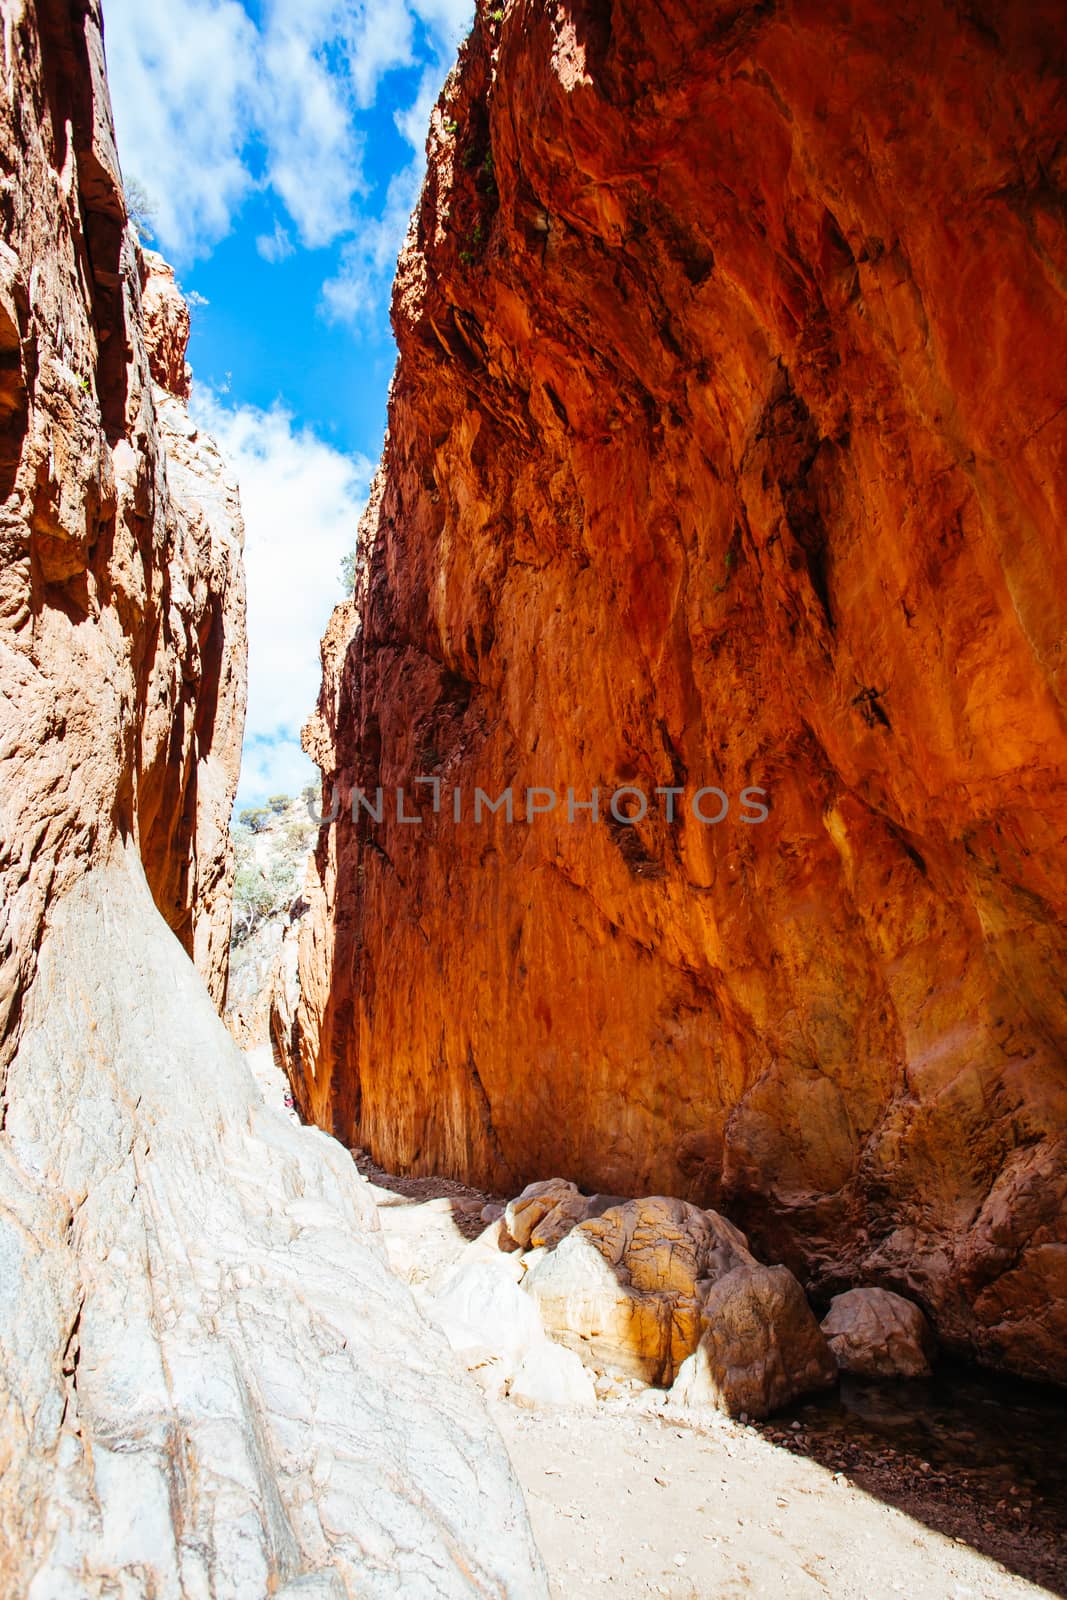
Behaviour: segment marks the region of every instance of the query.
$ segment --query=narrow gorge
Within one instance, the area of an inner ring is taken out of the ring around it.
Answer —
[[[240,754],[246,676],[239,494],[186,409],[188,311],[164,262],[141,250],[129,224],[114,146],[97,5],[45,0],[28,8],[4,0],[0,110],[0,344],[3,445],[0,810],[3,934],[0,991],[0,1591],[6,1597],[296,1597],[543,1594],[539,1562],[503,1446],[465,1380],[388,1269],[373,1206],[346,1152],[267,1107],[215,1010],[225,993],[230,914],[230,816]]]
[[[108,0],[0,0],[0,1600],[763,1600],[1033,1600],[1067,1593],[1067,618],[1067,30],[1056,0],[752,0]],[[341,326],[386,274],[417,189],[390,292],[396,352]],[[297,746],[286,697],[323,627],[320,691]],[[374,480],[333,372],[357,392],[379,440],[393,354],[384,447]]]
[[[559,1174],[590,1192],[673,1195],[724,1211],[821,1299],[860,1283],[918,1299],[953,1352],[1030,1377],[1067,1379],[1064,595],[1067,398],[1064,39],[1060,6],[513,2],[480,15],[431,120],[428,178],[400,260],[392,311],[399,349],[384,458],[361,530],[355,599],[336,611],[323,645],[323,693],[304,738],[340,814],[321,834],[301,951],[299,997],[279,995],[273,1029],[306,1114],[393,1170],[446,1174],[505,1193]],[[748,787],[762,791],[765,819],[740,804]]]

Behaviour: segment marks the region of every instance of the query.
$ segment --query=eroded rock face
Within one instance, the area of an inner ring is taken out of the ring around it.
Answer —
[[[424,823],[362,819],[324,832],[301,961],[303,1000],[282,1031],[304,1109],[393,1168],[451,1173],[501,1191],[562,1171],[588,1190],[679,1193],[737,1216],[759,1247],[823,1290],[875,1281],[923,1302],[947,1344],[1020,1371],[1067,1378],[1067,1079],[1064,642],[1067,367],[1062,190],[1067,132],[1061,7],[825,6],[514,0],[477,27],[433,120],[427,184],[402,258],[393,313],[400,347],[385,458],[365,522],[358,604],[339,609],[324,642],[324,688],[306,743],[341,797],[405,783]],[[620,786],[723,789],[732,809],[718,827],[654,802],[638,826],[567,819],[563,795]],[[476,786],[492,796],[553,787],[559,806],[530,824],[470,815]],[[736,802],[748,783],[768,790],[769,819],[744,826]],[[436,816],[415,776],[439,777],[445,801]]]
[[[372,1203],[346,1151],[316,1130],[300,1129],[266,1106],[200,981],[153,906],[138,863],[120,858],[92,871],[55,906],[7,1083],[6,1122],[0,1146],[0,1255],[7,1265],[0,1314],[0,1426],[6,1449],[0,1501],[0,1588],[5,1593],[103,1597],[118,1580],[134,1596],[211,1594],[234,1599],[278,1593],[303,1576],[334,1597],[542,1596],[546,1591],[517,1485],[477,1395],[387,1265]]]
[[[141,254],[128,228],[111,128],[96,8],[78,14],[50,0],[36,7],[4,9],[9,64],[0,103],[0,143],[7,177],[0,217],[0,668],[4,678],[0,879],[9,934],[0,953],[0,1062],[15,1048],[20,1004],[32,978],[38,932],[51,901],[120,835],[135,839],[157,904],[220,1003],[225,992],[230,914],[229,816],[238,775],[245,695],[243,536],[237,492],[211,442],[198,432],[185,409],[188,314],[169,269],[157,256]]]
[[[349,1156],[329,1139],[266,1109],[189,956],[221,1000],[229,923],[228,819],[240,742],[244,676],[239,507],[213,448],[188,420],[178,379],[185,329],[172,281],[164,272],[146,344],[141,306],[162,274],[127,230],[111,130],[97,5],[2,3],[4,63],[0,119],[0,953],[0,1593],[22,1597],[331,1597],[543,1596],[546,1586],[506,1456],[470,1385],[386,1265],[371,1206]]]

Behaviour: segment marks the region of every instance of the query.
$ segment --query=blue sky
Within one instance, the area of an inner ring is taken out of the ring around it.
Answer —
[[[134,177],[153,205],[155,245],[173,264],[194,305],[189,358],[194,370],[193,413],[213,433],[242,486],[249,599],[249,707],[239,804],[301,787],[316,774],[299,749],[299,727],[314,705],[319,675],[318,640],[340,594],[339,563],[351,544],[381,443],[395,350],[388,321],[389,290],[396,257],[421,180],[428,114],[473,15],[473,0],[131,0],[105,0],[105,39],[120,158],[127,181]]]

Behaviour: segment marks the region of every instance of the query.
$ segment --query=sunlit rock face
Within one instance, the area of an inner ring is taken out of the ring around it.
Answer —
[[[560,1172],[591,1191],[673,1194],[720,1208],[745,1228],[763,1259],[783,1260],[824,1295],[858,1282],[897,1288],[929,1311],[944,1342],[991,1363],[1067,1379],[1064,650],[1067,371],[1064,42],[1061,6],[725,4],[513,2],[481,20],[432,119],[427,183],[401,259],[393,312],[400,350],[383,465],[366,519],[357,603],[336,612],[324,643],[324,689],[306,740],[343,812],[321,838],[298,1010],[276,1026],[306,1110],[392,1167],[449,1172],[508,1192]],[[654,798],[637,826],[567,816],[563,797],[629,784]],[[654,789],[720,786],[732,803],[722,824],[667,820]],[[529,824],[470,812],[476,786],[493,796],[553,787],[561,803]],[[386,789],[384,821],[344,821],[352,789]],[[746,784],[767,790],[768,820],[746,825],[737,802]],[[423,823],[398,822],[391,789],[401,783]],[[442,780],[443,810],[435,815],[416,775]]]
[[[188,314],[169,267],[157,256],[140,252],[126,218],[110,122],[96,10],[80,21],[61,4],[5,9],[6,84],[0,99],[0,147],[6,175],[0,214],[0,644],[4,676],[1,887],[9,932],[0,956],[0,1052],[15,1047],[20,1001],[31,981],[40,925],[51,901],[119,836],[134,839],[157,904],[220,1003],[225,992],[230,914],[231,848],[227,826],[239,768],[245,689],[243,534],[237,493],[211,441],[198,432],[186,411]]]
[[[50,0],[27,6],[0,0],[4,73],[0,82],[0,1152],[0,1595],[97,1599],[104,1596],[426,1600],[542,1596],[547,1588],[506,1454],[473,1389],[388,1268],[367,1189],[344,1149],[265,1106],[215,1007],[225,990],[230,888],[228,825],[244,709],[243,585],[237,493],[184,409],[186,313],[168,268],[139,251],[126,220],[111,129],[98,7]]]

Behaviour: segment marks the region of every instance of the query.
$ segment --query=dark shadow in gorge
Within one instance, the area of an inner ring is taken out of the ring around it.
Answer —
[[[875,1383],[843,1375],[839,1391],[803,1400],[755,1427],[771,1442],[845,1476],[860,1489],[946,1537],[957,1540],[1056,1595],[1067,1595],[1067,1556],[1062,1533],[1067,1514],[1067,1396],[1060,1390],[943,1360],[930,1379]]]

